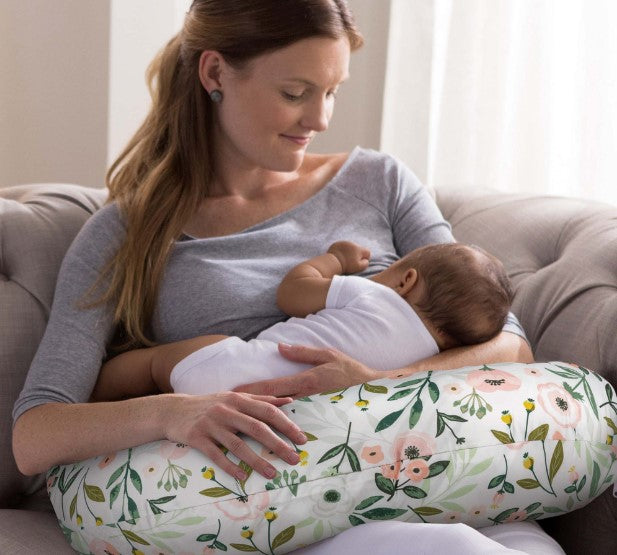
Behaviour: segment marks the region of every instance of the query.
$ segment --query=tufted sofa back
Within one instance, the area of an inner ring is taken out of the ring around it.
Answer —
[[[502,260],[513,283],[515,291],[513,311],[519,318],[530,340],[537,360],[561,360],[575,362],[597,371],[617,387],[617,207],[579,199],[489,192],[485,190],[443,190],[437,193],[437,200],[444,215],[452,224],[455,237],[462,242],[477,244]]]
[[[29,366],[42,336],[49,314],[58,270],[65,252],[85,220],[103,203],[106,196],[105,191],[64,184],[40,184],[0,189],[0,509],[19,505],[21,495],[37,488],[41,483],[40,479],[23,477],[17,470],[11,451],[12,406],[21,389]]]

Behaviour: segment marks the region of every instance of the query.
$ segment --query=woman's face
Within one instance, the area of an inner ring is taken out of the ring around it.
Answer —
[[[217,161],[248,169],[262,168],[273,171],[287,172],[297,170],[302,162],[308,145],[315,134],[327,129],[333,110],[336,92],[341,82],[347,78],[350,52],[347,38],[335,39],[321,37],[301,40],[286,47],[257,57],[239,72],[224,64],[220,76],[223,99],[216,107],[218,114],[215,139]]]

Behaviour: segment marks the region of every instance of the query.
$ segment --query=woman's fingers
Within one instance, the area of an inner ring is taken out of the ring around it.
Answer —
[[[220,446],[224,447],[251,467],[267,478],[272,478],[276,471],[272,465],[253,451],[239,433],[252,437],[259,443],[290,464],[296,464],[300,461],[295,449],[272,430],[278,430],[296,444],[302,444],[307,441],[306,437],[298,427],[277,407],[290,402],[289,398],[278,399],[273,397],[248,395],[239,393],[227,392],[207,398],[209,402],[197,420],[193,422],[192,429],[189,433],[189,444],[203,451],[220,468],[239,479],[244,479],[242,469],[226,457],[221,451]]]
[[[309,364],[316,366],[334,361],[340,353],[329,349],[317,348],[299,345],[291,345],[283,343],[278,343],[278,349],[280,354],[289,360],[302,363]]]

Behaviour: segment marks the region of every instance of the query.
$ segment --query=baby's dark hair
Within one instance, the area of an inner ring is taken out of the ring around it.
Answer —
[[[455,346],[471,345],[490,340],[502,330],[513,299],[512,288],[502,263],[496,258],[479,247],[455,243],[429,245],[416,249],[403,258],[403,266],[416,269],[423,288],[422,298],[415,305],[425,318]]]

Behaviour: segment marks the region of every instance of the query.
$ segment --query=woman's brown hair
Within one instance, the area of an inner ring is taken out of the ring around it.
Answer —
[[[126,224],[126,236],[121,246],[101,275],[110,285],[99,302],[111,302],[115,305],[114,320],[121,333],[116,336],[115,347],[121,349],[154,344],[148,328],[155,310],[158,291],[168,257],[175,241],[181,236],[183,227],[206,196],[213,178],[213,153],[210,139],[213,122],[212,102],[200,82],[198,71],[200,55],[205,50],[217,50],[231,66],[240,69],[255,57],[310,37],[348,38],[352,51],[363,43],[345,0],[195,0],[186,15],[183,28],[161,51],[148,68],[147,78],[152,98],[152,107],[144,122],[106,174],[106,183],[110,192],[109,200],[117,202]]]

